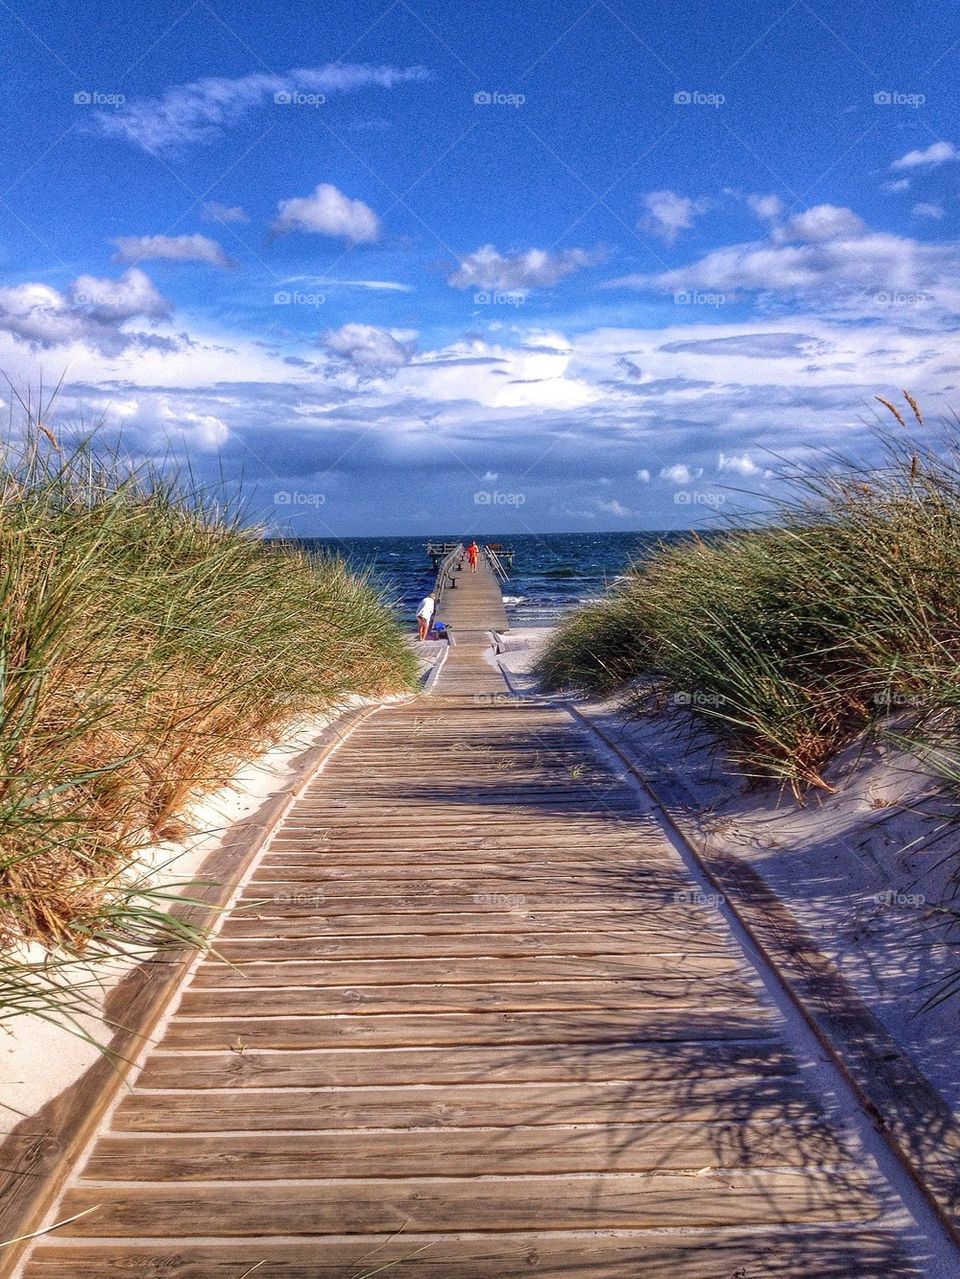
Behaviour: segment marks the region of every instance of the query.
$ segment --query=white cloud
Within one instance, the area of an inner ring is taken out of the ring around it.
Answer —
[[[104,279],[85,274],[76,278],[71,287],[73,302],[98,318],[105,320],[124,320],[138,316],[153,318],[164,318],[171,312],[173,306],[159,294],[146,274],[135,267],[131,267],[116,280]]]
[[[911,183],[909,178],[901,178],[903,179],[892,180],[883,184],[883,190],[892,193],[901,193],[907,191],[910,187]]]
[[[219,243],[201,234],[179,236],[157,235],[115,238],[110,242],[118,249],[114,260],[122,262],[138,262],[148,260],[164,260],[178,262],[198,262],[225,268],[235,265],[227,256]]]
[[[498,478],[498,472],[487,470],[481,477],[482,481],[487,482],[495,482]]]
[[[208,77],[169,88],[158,98],[136,98],[114,109],[97,111],[94,116],[95,128],[104,136],[123,140],[153,154],[181,150],[194,144],[211,142],[221,137],[224,131],[263,105],[276,103],[276,110],[294,110],[291,100],[296,93],[326,96],[373,86],[388,89],[405,82],[422,81],[429,74],[421,67],[400,68],[347,64],[330,64],[322,68],[296,68],[282,75],[254,74],[238,78]]]
[[[613,515],[619,518],[628,518],[634,516],[635,512],[626,507],[616,499],[612,499],[608,501],[600,500],[597,501],[597,506],[599,510],[605,513]]]
[[[326,331],[321,340],[323,346],[331,353],[349,364],[364,378],[388,376],[410,362],[415,350],[415,344],[411,341],[400,341],[388,330],[371,325],[359,323],[349,323],[336,330]]]
[[[185,445],[202,453],[215,453],[229,440],[230,432],[223,419],[211,413],[199,412],[180,403],[172,397],[162,394],[157,396],[134,398],[120,406],[120,417],[135,420],[138,427],[152,438],[155,447],[163,442]]]
[[[701,290],[719,293],[729,300],[739,293],[772,292],[791,297],[814,294],[826,311],[868,314],[886,313],[893,299],[899,305],[938,305],[956,310],[960,304],[960,244],[955,242],[933,243],[873,230],[850,210],[822,204],[790,219],[765,239],[720,247],[689,264],[653,275],[637,274],[606,282],[606,287],[632,287],[665,291]]]
[[[351,199],[330,183],[319,183],[310,196],[285,199],[278,202],[278,215],[273,225],[274,233],[279,234],[295,230],[344,238],[353,243],[368,243],[377,240],[380,234],[380,224],[376,214],[363,201]]]
[[[241,206],[230,206],[212,201],[202,203],[201,211],[205,220],[223,224],[245,223],[250,221],[249,215]]]
[[[666,189],[648,193],[643,199],[647,211],[645,217],[641,220],[640,227],[651,232],[668,244],[673,244],[681,231],[691,228],[696,217],[706,209],[706,202],[682,196],[672,190]]]
[[[284,283],[300,284],[305,283],[321,288],[328,287],[358,288],[367,290],[409,293],[414,291],[412,286],[402,282],[367,279],[336,279],[327,277],[307,275],[298,275],[285,278]]]
[[[913,205],[912,212],[913,216],[918,217],[935,220],[942,219],[945,211],[941,204],[930,202],[919,202]]]
[[[677,463],[670,466],[662,468],[660,472],[660,478],[675,484],[688,484],[699,478],[702,474],[702,468],[690,468],[687,464]]]
[[[153,346],[158,349],[172,349],[171,339],[125,331],[122,326],[128,321],[137,318],[156,320],[167,318],[173,308],[155,289],[148,277],[137,268],[131,268],[115,281],[82,274],[72,283],[68,297],[45,284],[27,283],[0,289],[0,328],[33,347],[48,348],[81,344],[107,355],[115,355],[131,346]]]
[[[895,396],[904,384],[917,393],[926,412],[935,416],[960,402],[956,352],[942,340],[943,323],[910,306],[891,307],[865,324],[828,322],[817,313],[730,320],[724,314],[678,315],[667,328],[570,325],[565,351],[531,347],[538,335],[515,316],[500,343],[474,336],[422,353],[394,370],[391,380],[359,375],[346,356],[330,352],[327,377],[318,376],[318,357],[298,365],[286,361],[308,349],[300,339],[281,344],[274,335],[230,333],[204,313],[203,328],[171,352],[126,340],[136,321],[114,324],[116,346],[97,349],[73,341],[90,315],[72,322],[70,292],[32,284],[19,309],[57,324],[64,345],[42,359],[46,369],[68,368],[73,381],[61,412],[83,409],[88,420],[107,409],[112,424],[120,417],[128,447],[161,455],[184,449],[202,460],[219,447],[227,468],[243,466],[250,484],[262,479],[262,493],[276,491],[276,477],[342,466],[349,475],[342,492],[356,532],[388,527],[401,511],[379,505],[373,495],[400,472],[407,492],[423,485],[434,514],[421,520],[423,528],[451,515],[437,458],[450,457],[451,475],[465,462],[478,476],[487,470],[529,475],[523,485],[549,518],[561,519],[561,507],[583,505],[583,523],[601,527],[671,527],[703,512],[680,512],[673,502],[675,490],[699,488],[696,461],[718,482],[753,492],[767,486],[767,472],[740,479],[739,458],[762,466],[771,448],[788,463],[821,460],[831,449],[868,460],[870,446],[863,425],[863,409],[875,393]],[[4,323],[11,299],[0,297],[0,365],[19,383],[36,376],[37,357]],[[595,501],[616,496],[594,484],[588,499],[573,498],[568,479],[602,474],[627,483],[620,505],[642,508],[630,517],[600,511]],[[400,358],[390,345],[339,333],[338,345],[348,353],[379,346],[379,363]],[[645,381],[626,383],[615,375],[617,361],[626,355],[644,363]],[[414,335],[388,328],[388,336],[402,346]],[[652,480],[629,480],[639,464],[650,469]],[[436,479],[436,507],[425,490]],[[753,504],[742,492],[730,502]],[[715,470],[722,449],[725,470]]]
[[[954,144],[944,141],[938,141],[923,149],[912,150],[892,163],[891,168],[895,171],[937,166],[943,163],[960,159],[960,151]]]
[[[649,470],[644,467],[636,472],[636,479],[640,482],[645,483],[649,483],[651,479],[651,474]]]
[[[746,198],[748,204],[757,217],[766,220],[773,220],[780,217],[783,211],[783,202],[777,194],[749,194]]]
[[[718,462],[718,471],[731,471],[746,477],[758,474],[761,470],[748,454],[736,455],[728,455],[720,452]]]
[[[774,239],[781,242],[798,241],[812,243],[853,238],[866,234],[870,230],[860,217],[848,208],[822,203],[792,217],[774,232]]]
[[[458,268],[448,278],[448,284],[457,288],[476,288],[486,290],[520,290],[549,286],[584,267],[596,264],[600,259],[600,255],[580,248],[571,248],[555,253],[535,248],[513,255],[503,255],[490,243],[459,259]]]

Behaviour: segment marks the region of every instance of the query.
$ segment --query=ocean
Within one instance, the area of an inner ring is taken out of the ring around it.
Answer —
[[[549,626],[580,605],[597,599],[625,572],[630,563],[644,559],[660,541],[673,542],[686,535],[674,533],[635,532],[629,533],[528,534],[505,537],[487,536],[477,541],[501,543],[515,552],[509,581],[503,587],[506,610],[512,626]],[[306,548],[343,557],[356,570],[369,571],[402,615],[412,617],[420,600],[433,584],[433,571],[426,550],[427,540],[457,542],[460,536],[305,539]]]

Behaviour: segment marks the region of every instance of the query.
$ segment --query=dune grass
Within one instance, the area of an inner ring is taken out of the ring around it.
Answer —
[[[892,711],[909,720],[907,737],[951,753],[960,721],[960,440],[956,432],[929,448],[913,443],[900,410],[891,405],[900,435],[883,434],[881,464],[866,470],[834,458],[821,469],[788,475],[788,497],[776,503],[771,523],[735,526],[707,542],[696,538],[659,550],[603,601],[574,615],[556,634],[540,662],[539,673],[545,684],[593,693],[629,689],[627,709],[647,704],[650,679],[707,720],[728,743],[731,757],[745,773],[783,778],[798,794],[810,786],[829,788],[822,771],[832,756],[856,735],[887,720]],[[916,405],[906,397],[919,429],[924,426]]]
[[[83,984],[70,964],[165,939],[182,943],[185,933],[168,912],[170,890],[153,889],[136,868],[143,845],[185,834],[185,814],[194,800],[227,781],[239,765],[272,745],[293,717],[326,711],[350,693],[374,695],[411,688],[416,666],[396,620],[373,586],[333,559],[319,560],[289,546],[264,546],[257,531],[184,481],[151,467],[133,468],[99,458],[95,439],[67,447],[31,407],[26,428],[0,461],[0,1015],[26,1011],[74,1016],[83,1005]],[[24,944],[44,947],[32,962],[22,959]]]

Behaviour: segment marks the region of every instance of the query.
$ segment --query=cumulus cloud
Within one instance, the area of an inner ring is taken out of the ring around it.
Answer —
[[[580,248],[570,248],[556,253],[535,248],[513,255],[503,255],[490,243],[459,259],[458,267],[448,278],[448,284],[456,288],[474,288],[499,291],[510,290],[523,290],[552,285],[583,267],[594,265],[600,260],[600,255]]]
[[[939,220],[943,218],[945,210],[941,204],[930,202],[919,202],[913,205],[912,212],[913,216],[918,217],[935,220]]]
[[[633,275],[607,282],[607,287],[633,287],[671,292],[694,289],[717,292],[728,298],[744,293],[770,292],[792,297],[807,295],[830,299],[830,306],[872,314],[889,305],[891,296],[909,295],[926,304],[938,300],[954,309],[960,301],[960,243],[929,243],[871,229],[851,210],[823,204],[789,219],[766,239],[720,247],[688,265],[651,275]]]
[[[115,109],[97,111],[94,116],[95,127],[101,135],[129,143],[153,154],[182,151],[189,146],[216,141],[224,131],[267,103],[276,104],[276,110],[289,109],[297,94],[310,94],[324,97],[371,86],[389,89],[406,82],[423,81],[429,74],[423,67],[400,68],[349,64],[331,64],[318,68],[298,68],[279,75],[253,74],[238,78],[208,77],[168,88],[159,98],[136,98]]]
[[[780,217],[783,211],[783,202],[777,194],[751,194],[746,197],[747,203],[756,216],[763,220],[774,220]]]
[[[34,348],[49,348],[80,343],[105,355],[116,355],[132,346],[151,346],[171,351],[175,345],[170,339],[142,333],[126,331],[123,327],[127,321],[138,318],[153,320],[165,319],[173,308],[155,289],[148,277],[137,268],[131,268],[115,281],[82,274],[71,284],[68,297],[48,285],[32,283],[0,288],[0,328]]]
[[[295,230],[344,238],[353,243],[368,243],[377,240],[380,234],[380,224],[376,214],[362,201],[349,198],[331,183],[319,183],[311,195],[280,200],[278,204],[278,215],[273,225],[274,234],[281,234]]]
[[[651,474],[649,470],[643,467],[636,472],[636,479],[642,483],[649,483],[651,479]]]
[[[783,242],[797,241],[813,243],[855,237],[865,234],[869,229],[864,221],[849,208],[822,203],[792,217],[774,232],[774,239]]]
[[[907,191],[910,187],[911,183],[909,178],[903,178],[889,181],[883,184],[883,189],[888,192],[897,194]]]
[[[246,211],[240,206],[228,206],[218,202],[210,201],[202,204],[201,211],[205,220],[224,225],[249,222],[250,218]]]
[[[745,477],[753,476],[760,473],[761,469],[748,454],[730,455],[720,452],[718,462],[718,470],[734,472]]]
[[[659,474],[661,479],[677,484],[688,484],[699,478],[702,474],[702,468],[692,468],[684,463],[677,463],[670,466],[662,468]]]
[[[276,515],[270,495],[308,475],[338,467],[345,481],[338,493],[338,531],[362,533],[389,528],[414,534],[442,521],[455,526],[464,465],[477,477],[487,471],[524,476],[529,506],[562,528],[572,506],[585,526],[669,528],[704,515],[694,501],[682,512],[674,503],[674,492],[719,482],[740,490],[737,505],[758,506],[757,492],[780,482],[765,471],[748,475],[749,463],[763,467],[772,447],[790,468],[834,450],[867,460],[872,456],[862,410],[876,392],[894,397],[907,384],[931,414],[949,409],[958,360],[940,320],[901,305],[863,325],[806,314],[732,321],[721,308],[716,315],[674,315],[671,326],[571,326],[564,349],[546,349],[540,332],[513,316],[501,342],[475,335],[416,355],[385,380],[350,363],[350,352],[376,369],[406,357],[376,333],[336,330],[332,350],[311,352],[298,340],[261,342],[239,335],[225,346],[220,321],[210,342],[198,334],[170,355],[136,347],[125,352],[122,364],[76,345],[43,362],[84,380],[63,411],[107,409],[137,451],[184,449],[192,454],[203,477],[245,475],[245,492],[260,479],[265,517]],[[36,355],[4,331],[0,336],[0,365],[18,380],[36,368]],[[383,506],[399,475],[428,515]],[[644,364],[645,381],[625,381],[615,367],[623,356]],[[640,512],[627,518],[599,510],[595,500],[615,498]],[[620,495],[595,482],[581,498],[589,476],[622,478]],[[387,338],[404,348],[415,335],[387,328]],[[149,412],[149,404],[166,398],[170,411]],[[39,293],[49,309],[58,297]],[[135,399],[139,409],[117,406]]]
[[[636,514],[616,499],[610,499],[609,501],[601,500],[597,500],[597,506],[599,510],[605,513],[613,515],[618,518],[631,518]]]
[[[672,190],[666,189],[648,193],[644,198],[646,213],[639,224],[640,228],[651,232],[668,244],[673,244],[681,232],[692,227],[697,216],[705,210],[707,202],[682,196]]]
[[[135,396],[125,402],[111,406],[121,421],[131,421],[144,442],[161,449],[168,445],[181,445],[202,453],[216,453],[226,444],[230,436],[229,428],[222,418],[213,413],[201,411],[182,402],[181,397],[164,394],[149,396]]]
[[[891,168],[895,171],[934,167],[944,163],[960,159],[960,151],[954,144],[944,141],[938,141],[923,149],[912,150],[892,163]]]
[[[326,331],[321,341],[326,350],[353,368],[361,378],[389,376],[410,362],[415,350],[415,344],[411,341],[401,341],[388,330],[371,325],[359,323],[347,323],[339,329]]]
[[[155,235],[115,238],[110,242],[118,249],[114,260],[121,262],[138,262],[148,260],[164,260],[176,262],[199,262],[223,268],[229,268],[235,265],[227,256],[219,243],[201,234],[179,236]]]
[[[77,277],[70,288],[74,304],[86,313],[106,321],[121,321],[140,316],[154,319],[165,318],[172,310],[172,305],[158,293],[148,276],[136,267],[131,267],[116,280],[105,279],[86,274]]]

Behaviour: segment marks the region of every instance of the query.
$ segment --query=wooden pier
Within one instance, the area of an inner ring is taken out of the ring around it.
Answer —
[[[835,1119],[781,1014],[715,902],[703,897],[645,797],[562,703],[514,697],[490,656],[488,633],[506,620],[493,572],[463,573],[440,607],[457,638],[431,691],[407,702],[383,706],[348,733],[276,829],[239,891],[215,944],[223,959],[203,958],[49,1219],[69,1223],[35,1242],[26,1279],[356,1279],[382,1273],[450,1279],[726,1279],[730,1278],[898,1279],[916,1273],[903,1259],[889,1217],[897,1198],[869,1157]]]
[[[447,561],[450,567],[438,574],[437,600],[435,618],[445,623],[455,642],[482,641],[491,631],[506,632],[509,627],[501,590],[490,556],[480,553],[475,571],[471,570],[467,561],[454,550]]]

